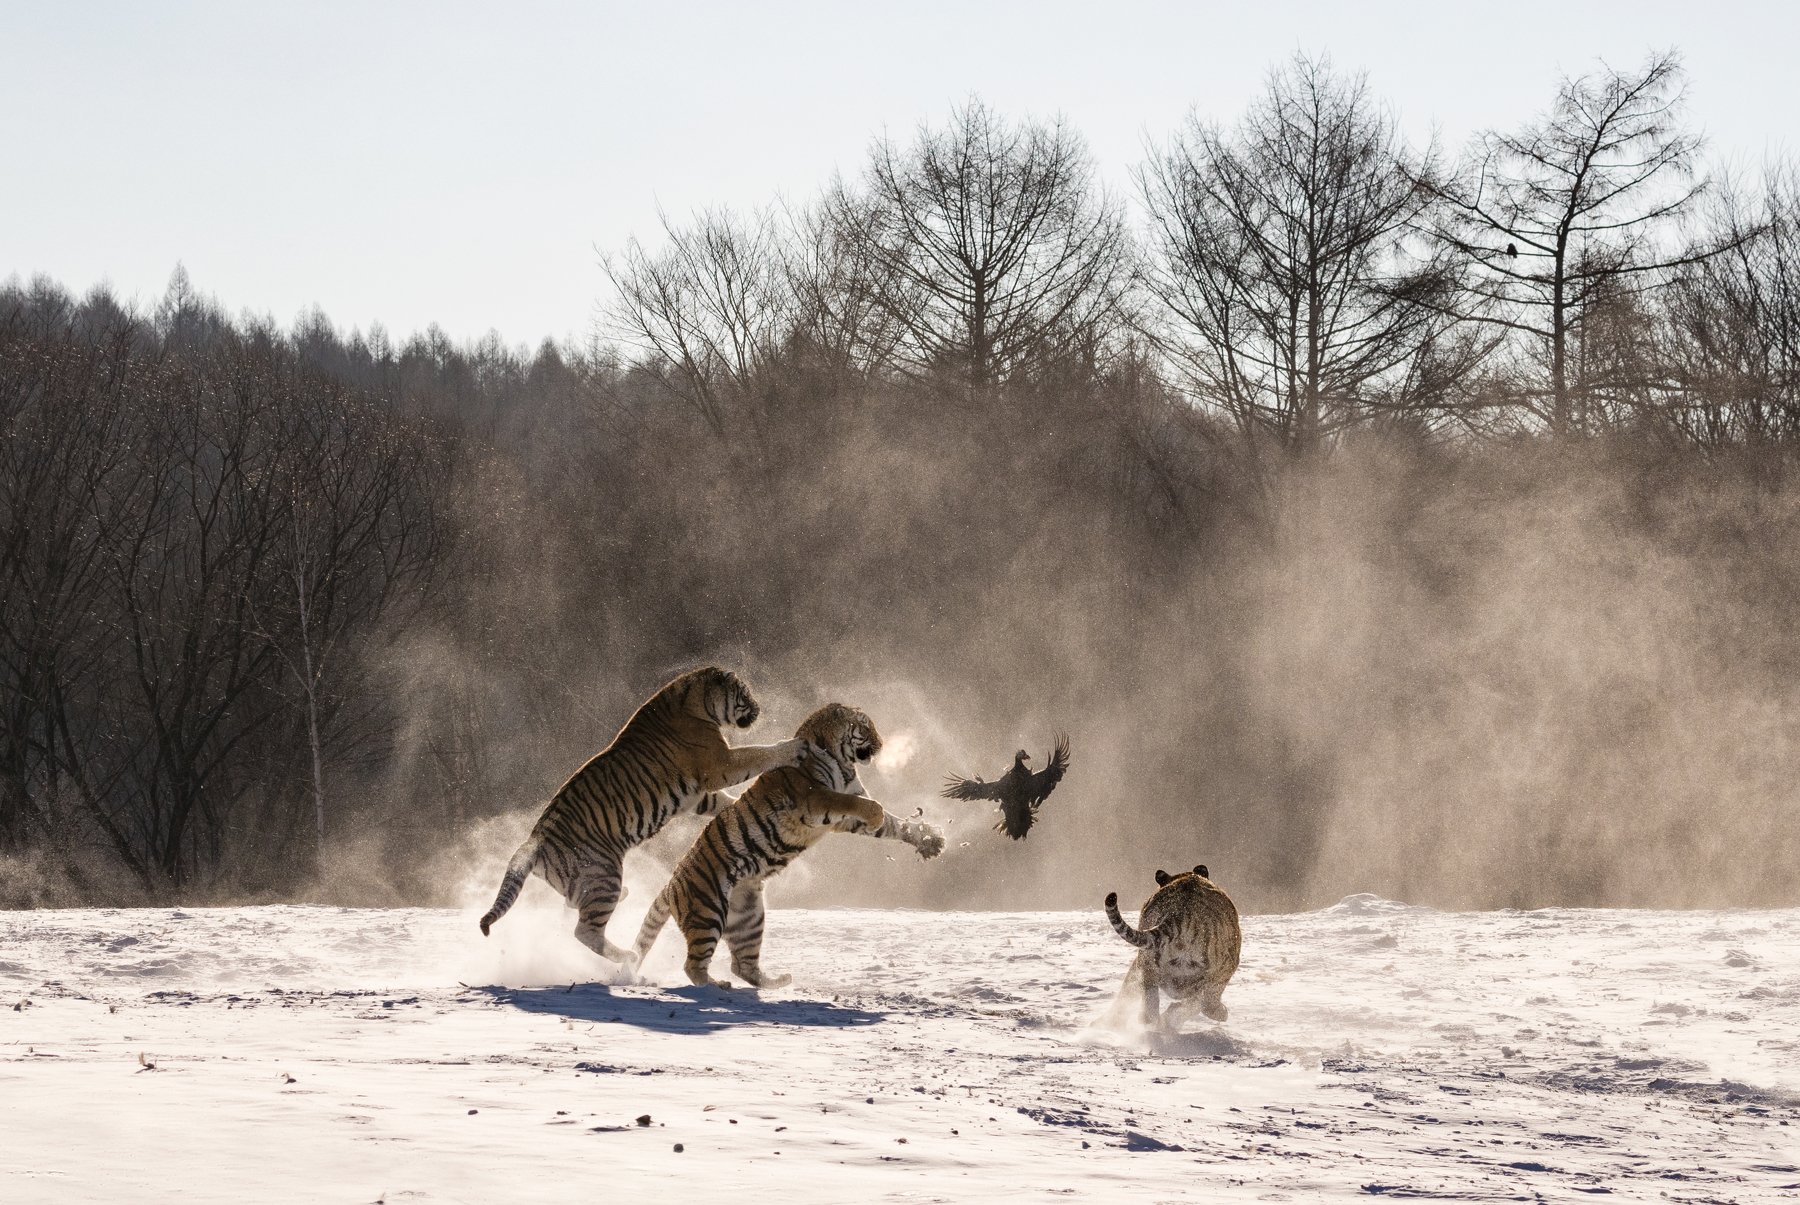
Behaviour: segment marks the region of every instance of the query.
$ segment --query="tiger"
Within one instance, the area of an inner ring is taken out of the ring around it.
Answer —
[[[778,768],[794,765],[803,753],[803,743],[795,738],[770,745],[729,747],[721,729],[750,727],[759,717],[760,707],[742,678],[723,668],[708,666],[683,673],[664,685],[636,710],[614,739],[563,784],[512,857],[492,906],[478,923],[483,934],[512,907],[527,876],[537,872],[579,912],[574,936],[595,953],[621,963],[629,952],[606,940],[605,929],[622,895],[622,864],[627,851],[654,836],[677,813],[715,814],[729,799],[719,792]]]
[[[1206,865],[1197,865],[1191,873],[1169,874],[1159,869],[1155,876],[1159,888],[1144,904],[1139,917],[1143,930],[1131,927],[1118,912],[1116,892],[1107,895],[1104,909],[1116,933],[1140,950],[1127,974],[1121,999],[1136,979],[1142,990],[1142,1016],[1144,1025],[1174,1033],[1195,1008],[1217,1022],[1227,1021],[1228,1012],[1221,995],[1240,964],[1241,936],[1239,917],[1231,898],[1210,880]],[[1175,1000],[1160,1017],[1159,991],[1166,990]]]
[[[879,752],[882,743],[873,721],[862,711],[834,702],[818,709],[804,720],[795,734],[803,750],[796,765],[765,773],[742,795],[715,815],[679,863],[645,916],[633,954],[633,966],[640,965],[672,916],[687,940],[686,974],[693,985],[729,988],[731,984],[711,978],[709,968],[722,933],[732,953],[732,972],[756,989],[790,984],[791,976],[766,974],[759,965],[765,915],[763,883],[830,832],[842,832],[902,840],[914,846],[923,859],[935,858],[945,847],[944,835],[930,823],[896,818],[867,796],[856,770]]]

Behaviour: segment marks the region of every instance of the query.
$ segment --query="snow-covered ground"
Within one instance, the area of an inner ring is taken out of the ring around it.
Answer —
[[[763,965],[795,974],[792,987],[765,993],[606,985],[554,906],[516,910],[483,942],[469,912],[295,907],[0,914],[0,1201],[610,1202],[703,1198],[799,1201],[1351,1199],[1758,1201],[1800,1198],[1800,912],[1540,911],[1456,915],[1355,896],[1320,913],[1246,918],[1243,967],[1226,996],[1232,1020],[1155,1042],[1095,1027],[1132,955],[1099,913],[774,912]],[[661,984],[682,983],[671,929],[646,971]]]

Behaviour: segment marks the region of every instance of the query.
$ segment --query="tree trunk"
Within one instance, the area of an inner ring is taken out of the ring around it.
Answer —
[[[1553,268],[1551,319],[1552,362],[1551,369],[1552,411],[1551,422],[1553,433],[1558,436],[1566,435],[1570,427],[1570,410],[1567,383],[1566,347],[1567,337],[1567,310],[1565,268],[1566,262],[1567,230],[1559,232]]]
[[[317,679],[312,651],[308,592],[309,582],[303,565],[296,565],[295,580],[302,665],[302,684],[305,696],[307,725],[313,784],[315,833],[315,862],[322,865],[325,841],[325,799],[323,782],[321,742],[318,722]],[[296,548],[300,538],[296,519]]]

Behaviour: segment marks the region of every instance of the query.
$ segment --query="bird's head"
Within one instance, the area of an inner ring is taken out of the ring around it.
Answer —
[[[1022,765],[1027,763],[1031,760],[1030,756],[1026,750],[1020,748],[1015,755],[1016,764]]]

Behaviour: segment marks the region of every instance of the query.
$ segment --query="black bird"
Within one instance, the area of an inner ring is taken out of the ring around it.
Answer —
[[[950,776],[942,793],[947,798],[966,800],[989,799],[1000,803],[1001,819],[994,827],[1016,840],[1024,838],[1034,822],[1036,812],[1066,772],[1069,760],[1069,744],[1066,735],[1059,735],[1044,770],[1034,773],[1028,768],[1029,754],[1021,749],[1016,753],[1014,766],[994,782]]]
[[[1505,252],[1506,256],[1510,258],[1516,258],[1518,254],[1516,244],[1510,242],[1506,245]]]

